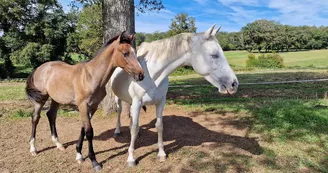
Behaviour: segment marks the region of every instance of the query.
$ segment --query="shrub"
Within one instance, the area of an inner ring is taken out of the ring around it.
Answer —
[[[255,55],[251,53],[249,54],[248,55],[246,62],[246,66],[247,68],[254,67],[258,67],[258,60],[255,56]]]
[[[271,54],[262,54],[256,58],[254,54],[249,54],[247,59],[246,62],[246,66],[247,68],[252,67],[269,68],[280,68],[284,67],[283,60],[283,56],[282,58],[279,54],[273,53]]]
[[[52,60],[52,57],[55,57],[54,52],[54,46],[50,44],[45,44],[41,45],[40,43],[30,42],[21,50],[16,50],[18,51],[13,52],[10,58],[15,64],[22,64],[32,67],[38,66],[47,61]]]

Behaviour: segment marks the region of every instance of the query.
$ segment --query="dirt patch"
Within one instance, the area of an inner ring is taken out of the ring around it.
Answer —
[[[209,112],[189,112],[180,107],[168,105],[164,112],[164,132],[165,150],[168,155],[167,161],[163,163],[159,163],[156,158],[157,154],[157,135],[155,127],[155,112],[154,107],[149,107],[146,113],[141,113],[140,124],[140,136],[137,140],[136,145],[135,158],[139,162],[136,168],[126,168],[127,152],[130,140],[129,128],[128,127],[129,121],[127,117],[122,117],[122,136],[117,138],[112,138],[115,128],[116,117],[104,117],[97,114],[92,121],[95,132],[94,147],[98,161],[103,164],[103,171],[108,172],[219,172],[253,171],[249,166],[248,159],[253,158],[260,157],[262,150],[257,139],[247,137],[248,127],[247,122],[237,122],[238,120],[233,113],[226,115]],[[58,134],[61,142],[67,147],[65,151],[61,151],[57,150],[51,140],[47,118],[43,116],[40,121],[37,131],[37,138],[36,145],[39,152],[37,156],[31,156],[29,152],[29,139],[31,127],[29,118],[17,120],[12,120],[0,121],[0,146],[1,150],[0,155],[0,172],[92,172],[91,165],[89,158],[80,165],[75,161],[75,144],[79,134],[81,122],[78,117],[57,117],[57,124]],[[87,153],[87,142],[85,141],[83,147],[83,153],[85,157]]]

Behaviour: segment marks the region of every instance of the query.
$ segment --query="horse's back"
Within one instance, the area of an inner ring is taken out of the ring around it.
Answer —
[[[34,75],[35,81],[35,86],[43,92],[46,93],[53,99],[59,103],[66,104],[71,103],[72,99],[74,99],[74,89],[73,82],[76,74],[74,73],[79,66],[75,65],[70,65],[66,63],[59,61],[51,61],[53,62],[48,62],[43,64],[39,67],[36,70]]]

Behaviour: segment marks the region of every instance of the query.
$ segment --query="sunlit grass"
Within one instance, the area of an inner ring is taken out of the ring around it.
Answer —
[[[316,67],[328,67],[328,49],[323,49],[325,50],[302,51],[296,52],[282,52],[277,53],[280,54],[284,59],[284,64],[288,67],[300,67],[302,68],[307,67],[311,68]],[[246,66],[246,60],[248,52],[246,51],[226,51],[224,52],[227,58],[229,63],[234,67],[239,68],[245,68]],[[259,53],[255,53],[256,56]]]
[[[26,99],[25,91],[25,87],[24,83],[11,83],[1,84],[0,82],[0,101],[17,101],[21,100]]]

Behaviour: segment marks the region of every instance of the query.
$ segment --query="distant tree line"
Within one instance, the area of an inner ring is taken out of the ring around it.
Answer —
[[[240,32],[220,32],[217,36],[221,46],[225,51],[234,50],[241,50],[265,52],[272,51],[288,51],[292,50],[296,51],[308,49],[326,49],[328,46],[328,27],[324,26],[319,27],[313,26],[297,26],[283,25],[279,23],[274,21],[264,20],[256,20],[255,22],[249,23],[242,28]],[[149,42],[160,39],[170,37],[169,31],[167,32],[155,32],[152,34],[141,33],[137,33],[136,37],[136,41],[137,45],[145,41]]]
[[[169,25],[170,30],[166,32],[162,32],[156,31],[153,33],[141,33],[143,32],[136,33],[135,38],[136,45],[138,46],[143,42],[150,42],[166,38],[171,37],[178,34],[188,32],[192,33],[196,33],[195,19],[193,17],[189,17],[188,14],[184,13],[179,13],[181,14],[177,14],[172,20],[172,22],[170,26]]]

